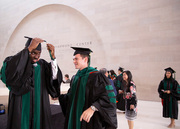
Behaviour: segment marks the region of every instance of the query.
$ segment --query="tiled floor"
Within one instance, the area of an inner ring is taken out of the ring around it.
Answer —
[[[170,118],[163,118],[162,115],[162,104],[160,102],[146,101],[138,100],[138,114],[137,118],[134,122],[134,129],[168,129],[167,126],[168,126],[170,122]],[[118,129],[129,129],[127,121],[123,113],[117,111],[118,123]],[[174,122],[176,122],[176,126],[175,129],[180,129],[180,103],[179,105],[179,119]],[[61,86],[61,92],[67,92],[69,85],[67,84]]]
[[[162,115],[162,106],[160,102],[144,101],[140,101],[139,99],[138,104],[138,114],[137,118],[134,122],[134,129],[168,129],[167,127],[170,122],[170,119],[168,118],[163,118]],[[123,113],[117,111],[118,123],[118,129],[129,129],[127,121]],[[176,123],[176,127],[173,129],[180,129],[180,109],[179,111],[179,116],[178,114],[179,119],[175,121]],[[179,110],[180,108],[180,103],[179,105]]]

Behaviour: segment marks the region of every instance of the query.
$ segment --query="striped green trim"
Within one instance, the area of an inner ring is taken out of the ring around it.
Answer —
[[[109,95],[107,96],[111,97],[115,97],[115,93],[113,92],[111,92],[107,94]]]
[[[180,85],[178,85],[177,89],[177,93],[180,94]]]
[[[115,103],[116,103],[116,100],[113,86],[112,85],[108,85],[104,88],[107,90],[109,90],[107,91],[113,90],[113,92],[109,92],[108,95],[110,102]]]
[[[120,82],[121,81],[117,80],[117,87],[121,88],[120,87]]]
[[[112,85],[108,85],[104,88],[106,88],[106,90],[113,90],[113,89]]]
[[[116,103],[116,98],[110,98],[110,102],[115,103]]]

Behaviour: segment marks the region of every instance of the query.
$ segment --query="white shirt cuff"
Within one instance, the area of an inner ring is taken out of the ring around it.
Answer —
[[[56,59],[52,60],[51,59],[51,63],[53,76],[52,75],[53,80],[57,79],[57,74],[58,70],[57,63]]]

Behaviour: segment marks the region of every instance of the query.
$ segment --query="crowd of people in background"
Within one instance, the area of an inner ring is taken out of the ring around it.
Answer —
[[[109,81],[113,88],[114,93],[116,97],[116,104],[117,110],[124,113],[127,120],[128,121],[129,129],[133,129],[134,125],[134,120],[136,119],[137,113],[137,101],[136,90],[136,86],[132,79],[132,75],[130,71],[128,70],[124,71],[124,68],[120,67],[118,69],[118,76],[113,69],[109,71],[105,68],[98,69],[100,70],[98,71],[107,77]],[[97,68],[98,67],[94,68],[97,69]],[[67,73],[65,76],[66,77]]]
[[[136,90],[136,86],[132,79],[132,75],[130,71],[128,70],[124,70],[124,68],[120,67],[118,69],[118,74],[116,74],[114,70],[109,70],[109,71],[105,68],[103,68],[99,69],[99,73],[100,72],[107,77],[109,81],[113,88],[116,99],[117,112],[121,112],[124,113],[127,120],[128,121],[129,129],[133,129],[134,125],[134,119],[136,119],[137,113],[137,101]],[[180,87],[178,83],[175,79],[175,76],[173,79],[173,74],[175,74],[175,71],[170,67],[165,69],[165,74],[164,78],[160,83],[158,88],[158,92],[162,102],[163,110],[163,117],[168,118],[170,118],[170,124],[167,126],[170,128],[174,128],[175,126],[175,119],[178,119],[178,101],[180,98],[179,96],[180,92]],[[67,73],[65,76],[65,80],[69,80],[65,83],[70,83],[69,75]]]
[[[126,70],[125,72],[123,67],[119,67],[118,71],[118,75],[113,71],[115,70],[109,70],[109,72],[106,68],[102,68],[98,71],[100,72],[107,77],[110,83],[113,87],[114,92],[116,96],[116,101],[117,111],[123,112],[125,115],[128,122],[129,128],[129,129],[133,129],[134,125],[134,124],[133,120],[136,119],[137,113],[137,101],[136,90],[136,86],[132,79],[132,75],[130,71]],[[170,124],[167,126],[170,128],[174,128],[175,126],[175,119],[178,119],[178,100],[180,100],[180,95],[179,97],[180,91],[180,87],[178,83],[175,79],[175,76],[173,79],[173,74],[175,74],[175,71],[170,67],[165,69],[165,74],[164,78],[160,83],[158,89],[159,97],[161,98],[163,109],[163,117],[168,118],[170,118]]]
[[[116,104],[117,108],[125,113],[125,116],[128,122],[129,129],[133,129],[134,127],[134,120],[136,119],[137,113],[137,103],[136,88],[135,84],[132,79],[132,75],[130,71],[128,70],[124,71],[124,68],[120,67],[119,66],[118,72],[118,76],[114,71],[114,70],[107,71],[106,67],[99,70],[101,72],[108,77],[110,82],[114,89],[114,92],[116,96]]]

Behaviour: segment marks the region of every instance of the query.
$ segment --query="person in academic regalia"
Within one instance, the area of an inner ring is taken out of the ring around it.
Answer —
[[[108,77],[108,73],[106,68],[102,68],[98,71],[100,72],[106,76],[109,80],[110,83],[113,87],[115,95],[117,95],[116,86],[115,88],[113,80],[109,79]]]
[[[137,99],[136,90],[136,86],[132,79],[132,75],[130,71],[128,70],[126,71],[124,71],[123,74],[123,80],[122,85],[124,86],[123,93],[125,101],[125,116],[128,122],[129,129],[133,129],[134,127],[134,120],[136,119],[137,115]]]
[[[178,94],[178,85],[179,85],[177,81],[172,77],[175,72],[171,67],[169,67],[165,69],[165,74],[164,78],[160,83],[158,89],[159,96],[162,100],[163,108],[163,117],[168,118],[170,118],[171,121],[169,125],[167,126],[170,128],[174,128],[175,126],[175,119],[178,119],[178,104],[177,97],[180,96],[180,94]]]
[[[41,50],[41,44],[44,40],[38,38],[34,38],[24,37],[28,39],[25,48],[15,55],[8,57],[4,60],[3,65],[0,72],[0,77],[3,82],[8,87],[10,91],[9,93],[8,114],[7,129],[53,129],[51,122],[51,114],[49,98],[49,93],[54,99],[60,95],[60,85],[62,81],[62,74],[60,70],[57,65],[55,55],[55,47],[51,44],[47,44],[47,48],[50,53],[51,57],[51,64],[40,58]]]
[[[122,75],[124,68],[120,67],[119,66],[118,73],[119,74],[114,81],[115,86],[117,91],[117,97],[116,95],[117,103],[117,109],[122,110],[120,111],[125,111],[125,101],[123,97],[123,84],[122,86],[123,76],[122,78],[123,74]]]
[[[75,51],[73,60],[75,67],[78,71],[76,74],[71,80],[70,88],[67,94],[61,95],[59,98],[60,103],[65,116],[65,124],[64,129],[105,129],[103,128],[109,129],[113,129],[117,128],[116,104],[116,99],[114,91],[107,78],[103,74],[99,72],[94,68],[89,66],[90,64],[90,54],[92,51],[88,48],[84,48],[72,47]]]
[[[117,76],[115,72],[113,71],[115,70],[110,70],[110,78],[111,80],[115,80],[115,79]]]

